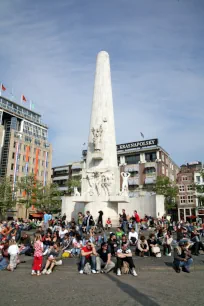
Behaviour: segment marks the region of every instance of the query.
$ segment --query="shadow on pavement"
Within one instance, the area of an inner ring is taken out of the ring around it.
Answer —
[[[106,274],[106,278],[107,277],[114,282],[115,282],[120,289],[127,294],[137,302],[144,306],[159,306],[159,304],[158,304],[146,295],[140,292],[132,286],[121,281],[122,280],[117,279],[113,276],[109,274]]]

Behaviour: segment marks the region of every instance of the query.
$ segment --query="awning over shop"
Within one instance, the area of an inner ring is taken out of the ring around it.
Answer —
[[[44,214],[42,213],[33,213],[29,215],[32,216],[34,218],[42,218]]]

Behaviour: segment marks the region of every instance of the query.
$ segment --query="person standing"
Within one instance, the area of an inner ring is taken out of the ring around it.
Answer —
[[[32,269],[31,275],[36,275],[36,271],[37,272],[37,276],[39,276],[41,275],[40,271],[41,273],[43,258],[43,245],[42,238],[40,234],[36,234],[35,238],[34,249],[34,257]]]
[[[87,211],[86,214],[86,231],[88,234],[91,228],[91,226],[95,225],[94,224],[93,216],[90,214],[90,211]]]
[[[10,271],[14,271],[15,267],[16,268],[18,260],[19,249],[17,245],[15,240],[13,239],[11,239],[9,243],[8,253],[10,256],[10,260],[9,264],[7,268]]]
[[[140,223],[140,219],[139,215],[135,209],[133,214],[135,222],[134,223],[136,232],[138,232],[138,224]]]
[[[121,215],[122,221],[122,228],[125,234],[127,231],[127,216],[125,210],[126,209],[122,209],[122,217]]]
[[[47,230],[49,227],[49,222],[50,218],[49,214],[45,211],[44,212],[44,218],[43,216],[44,224],[44,231],[46,235]]]

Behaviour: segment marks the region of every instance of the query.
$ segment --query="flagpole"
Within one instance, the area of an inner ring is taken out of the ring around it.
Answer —
[[[0,96],[2,96],[2,84],[1,82],[0,92]]]

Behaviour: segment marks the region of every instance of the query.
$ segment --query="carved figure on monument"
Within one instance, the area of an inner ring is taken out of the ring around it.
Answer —
[[[128,192],[128,178],[130,177],[130,173],[126,172],[121,172],[122,180],[123,178],[122,187],[122,192],[123,194]]]
[[[86,177],[88,181],[89,185],[90,189],[89,187],[88,193],[92,196],[94,193],[94,186],[95,184],[94,173],[90,173],[86,175],[88,176]]]
[[[95,182],[95,188],[99,197],[100,193],[101,195],[101,176],[99,172],[95,172],[94,174]]]
[[[103,129],[101,124],[99,127],[100,128],[92,128],[93,140],[94,146],[94,150],[97,151],[101,151],[101,144]]]
[[[80,194],[77,187],[74,187],[74,196],[80,196]]]
[[[103,188],[106,194],[110,195],[111,193],[111,186],[114,180],[114,174],[109,172],[108,173],[104,173],[102,176],[102,181],[101,185]]]

